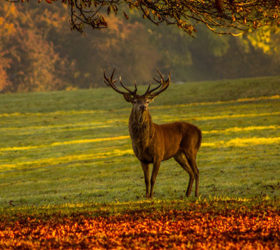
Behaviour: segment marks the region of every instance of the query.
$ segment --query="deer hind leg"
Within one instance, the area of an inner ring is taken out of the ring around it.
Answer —
[[[185,154],[183,152],[179,152],[174,158],[180,165],[189,175],[189,180],[188,187],[186,193],[187,198],[189,196],[190,196],[192,188],[192,187],[194,180],[194,176],[195,176],[191,166],[190,165],[187,159]]]
[[[143,170],[145,182],[146,188],[146,196],[148,199],[149,195],[150,182],[149,177],[149,165],[145,163],[141,162],[141,165]]]
[[[153,165],[153,167],[151,179],[151,183],[150,198],[154,197],[153,196],[153,191],[156,178],[159,170],[160,164],[160,162],[159,161],[155,161]]]
[[[191,167],[194,173],[195,177],[195,197],[198,197],[199,185],[199,172],[196,161],[196,156],[194,155],[190,156],[192,157],[188,157],[188,160]]]

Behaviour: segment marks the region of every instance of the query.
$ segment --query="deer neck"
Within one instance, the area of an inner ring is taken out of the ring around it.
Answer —
[[[133,144],[135,144],[140,147],[145,148],[149,146],[151,141],[153,137],[153,125],[152,121],[151,116],[148,109],[146,111],[140,112],[133,107],[130,115],[129,124],[129,130],[131,138],[133,142]]]

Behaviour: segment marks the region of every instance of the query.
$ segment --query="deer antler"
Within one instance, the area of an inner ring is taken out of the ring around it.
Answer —
[[[171,76],[170,77],[170,72],[167,79],[164,79],[164,77],[160,71],[158,69],[157,71],[160,77],[160,79],[153,78],[158,84],[159,85],[152,89],[150,89],[151,85],[150,83],[144,94],[142,95],[143,97],[148,96],[153,98],[161,93],[165,90],[166,90],[169,85]],[[137,92],[137,87],[135,82],[134,86],[134,90],[133,91],[131,90],[127,87],[125,85],[122,81],[121,77],[119,77],[119,82],[120,84],[127,92],[119,90],[116,86],[115,84],[117,81],[117,79],[113,79],[114,77],[115,69],[113,69],[113,70],[110,77],[107,77],[106,74],[105,70],[104,72],[104,83],[108,86],[115,90],[117,92],[124,95],[130,95],[135,97]]]
[[[128,91],[129,92],[125,92],[118,89],[115,84],[117,80],[115,79],[113,79],[115,71],[115,68],[114,68],[110,77],[108,78],[104,69],[104,83],[108,86],[112,88],[117,92],[124,95],[131,94],[129,95],[135,96],[137,91],[137,87],[134,83],[135,87],[134,91],[132,91],[124,85],[120,76],[119,81],[121,85],[124,89]]]
[[[154,88],[150,90],[151,84],[149,84],[148,88],[143,96],[149,95],[149,96],[153,97],[153,98],[161,93],[165,90],[166,90],[169,85],[171,77],[171,76],[170,72],[169,75],[167,79],[165,80],[162,74],[158,69],[157,71],[160,77],[160,80],[153,78],[159,85]],[[157,90],[158,89],[160,89],[156,92],[153,92]]]

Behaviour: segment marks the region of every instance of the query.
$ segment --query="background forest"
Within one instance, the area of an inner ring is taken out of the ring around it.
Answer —
[[[266,28],[251,34],[238,37],[224,36],[218,36],[204,27],[199,27],[197,37],[193,38],[182,32],[175,27],[156,26],[143,20],[137,13],[130,12],[130,19],[112,15],[109,21],[109,28],[98,31],[93,31],[82,34],[70,30],[67,6],[60,4],[17,3],[13,4],[5,2],[0,5],[0,93],[61,90],[65,89],[88,88],[103,86],[103,69],[111,70],[114,66],[127,82],[136,81],[140,83],[150,81],[154,75],[155,69],[159,68],[163,72],[172,72],[172,80],[176,82],[210,80],[256,76],[280,75],[280,33],[278,29]]]

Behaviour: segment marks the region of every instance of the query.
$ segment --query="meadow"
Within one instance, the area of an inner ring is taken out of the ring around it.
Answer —
[[[157,123],[171,122],[176,120],[187,121],[196,125],[202,130],[203,140],[198,156],[198,166],[200,170],[200,195],[198,199],[184,197],[189,177],[173,159],[163,162],[156,181],[154,199],[149,201],[144,198],[144,180],[142,170],[138,161],[133,154],[128,133],[128,119],[131,107],[122,97],[109,88],[42,93],[10,94],[0,95],[0,102],[0,247],[56,247],[61,246],[114,248],[128,246],[133,243],[138,247],[178,247],[184,245],[198,247],[211,247],[223,247],[228,245],[208,240],[215,232],[206,231],[214,217],[223,238],[223,242],[236,242],[237,228],[241,236],[246,230],[251,242],[244,240],[242,246],[256,247],[255,242],[266,242],[268,247],[276,247],[280,238],[279,198],[280,192],[280,77],[258,78],[177,84],[172,84],[168,90],[157,98],[150,108],[153,120]],[[232,231],[232,235],[224,235],[219,223],[224,224],[226,220]],[[180,231],[181,239],[178,235],[178,225],[183,222],[194,228],[191,232],[184,228]],[[133,225],[136,217],[144,226],[137,231]],[[108,225],[124,228],[118,236]],[[95,233],[100,231],[96,225],[106,229],[103,236]],[[246,221],[247,217],[255,218],[256,214],[262,220]],[[133,235],[127,236],[127,229],[131,226],[130,230],[136,230]],[[259,232],[264,238],[251,238]],[[272,216],[273,220],[263,215],[264,211]],[[130,213],[125,217],[115,217],[120,214]],[[200,222],[202,216],[206,216],[206,221]],[[243,214],[245,210],[249,211],[252,215]],[[196,218],[194,223],[186,218]],[[95,222],[91,216],[99,216]],[[111,225],[111,221],[117,220],[117,224]],[[61,214],[66,215],[61,223]],[[269,224],[272,231],[266,232]],[[38,241],[38,232],[43,237]],[[117,238],[112,243],[112,235]],[[254,223],[254,231],[250,231]],[[152,216],[151,221],[145,221]],[[196,223],[202,223],[199,228]]]
[[[109,88],[60,92],[1,95],[0,100],[0,131],[1,135],[0,146],[0,208],[30,206],[35,206],[90,202],[122,202],[143,200],[144,184],[142,170],[132,151],[130,139],[128,135],[128,119],[130,111],[130,104],[125,102],[123,98]],[[226,81],[189,83],[180,85],[172,84],[169,90],[157,98],[150,108],[153,121],[159,124],[178,120],[187,121],[196,125],[203,131],[203,141],[198,156],[198,164],[201,176],[200,193],[201,197],[259,198],[264,196],[273,199],[280,196],[280,159],[279,155],[280,143],[280,79],[276,77],[269,78],[245,79]],[[189,177],[172,158],[162,164],[155,187],[155,199],[170,200],[184,199],[184,194]]]

